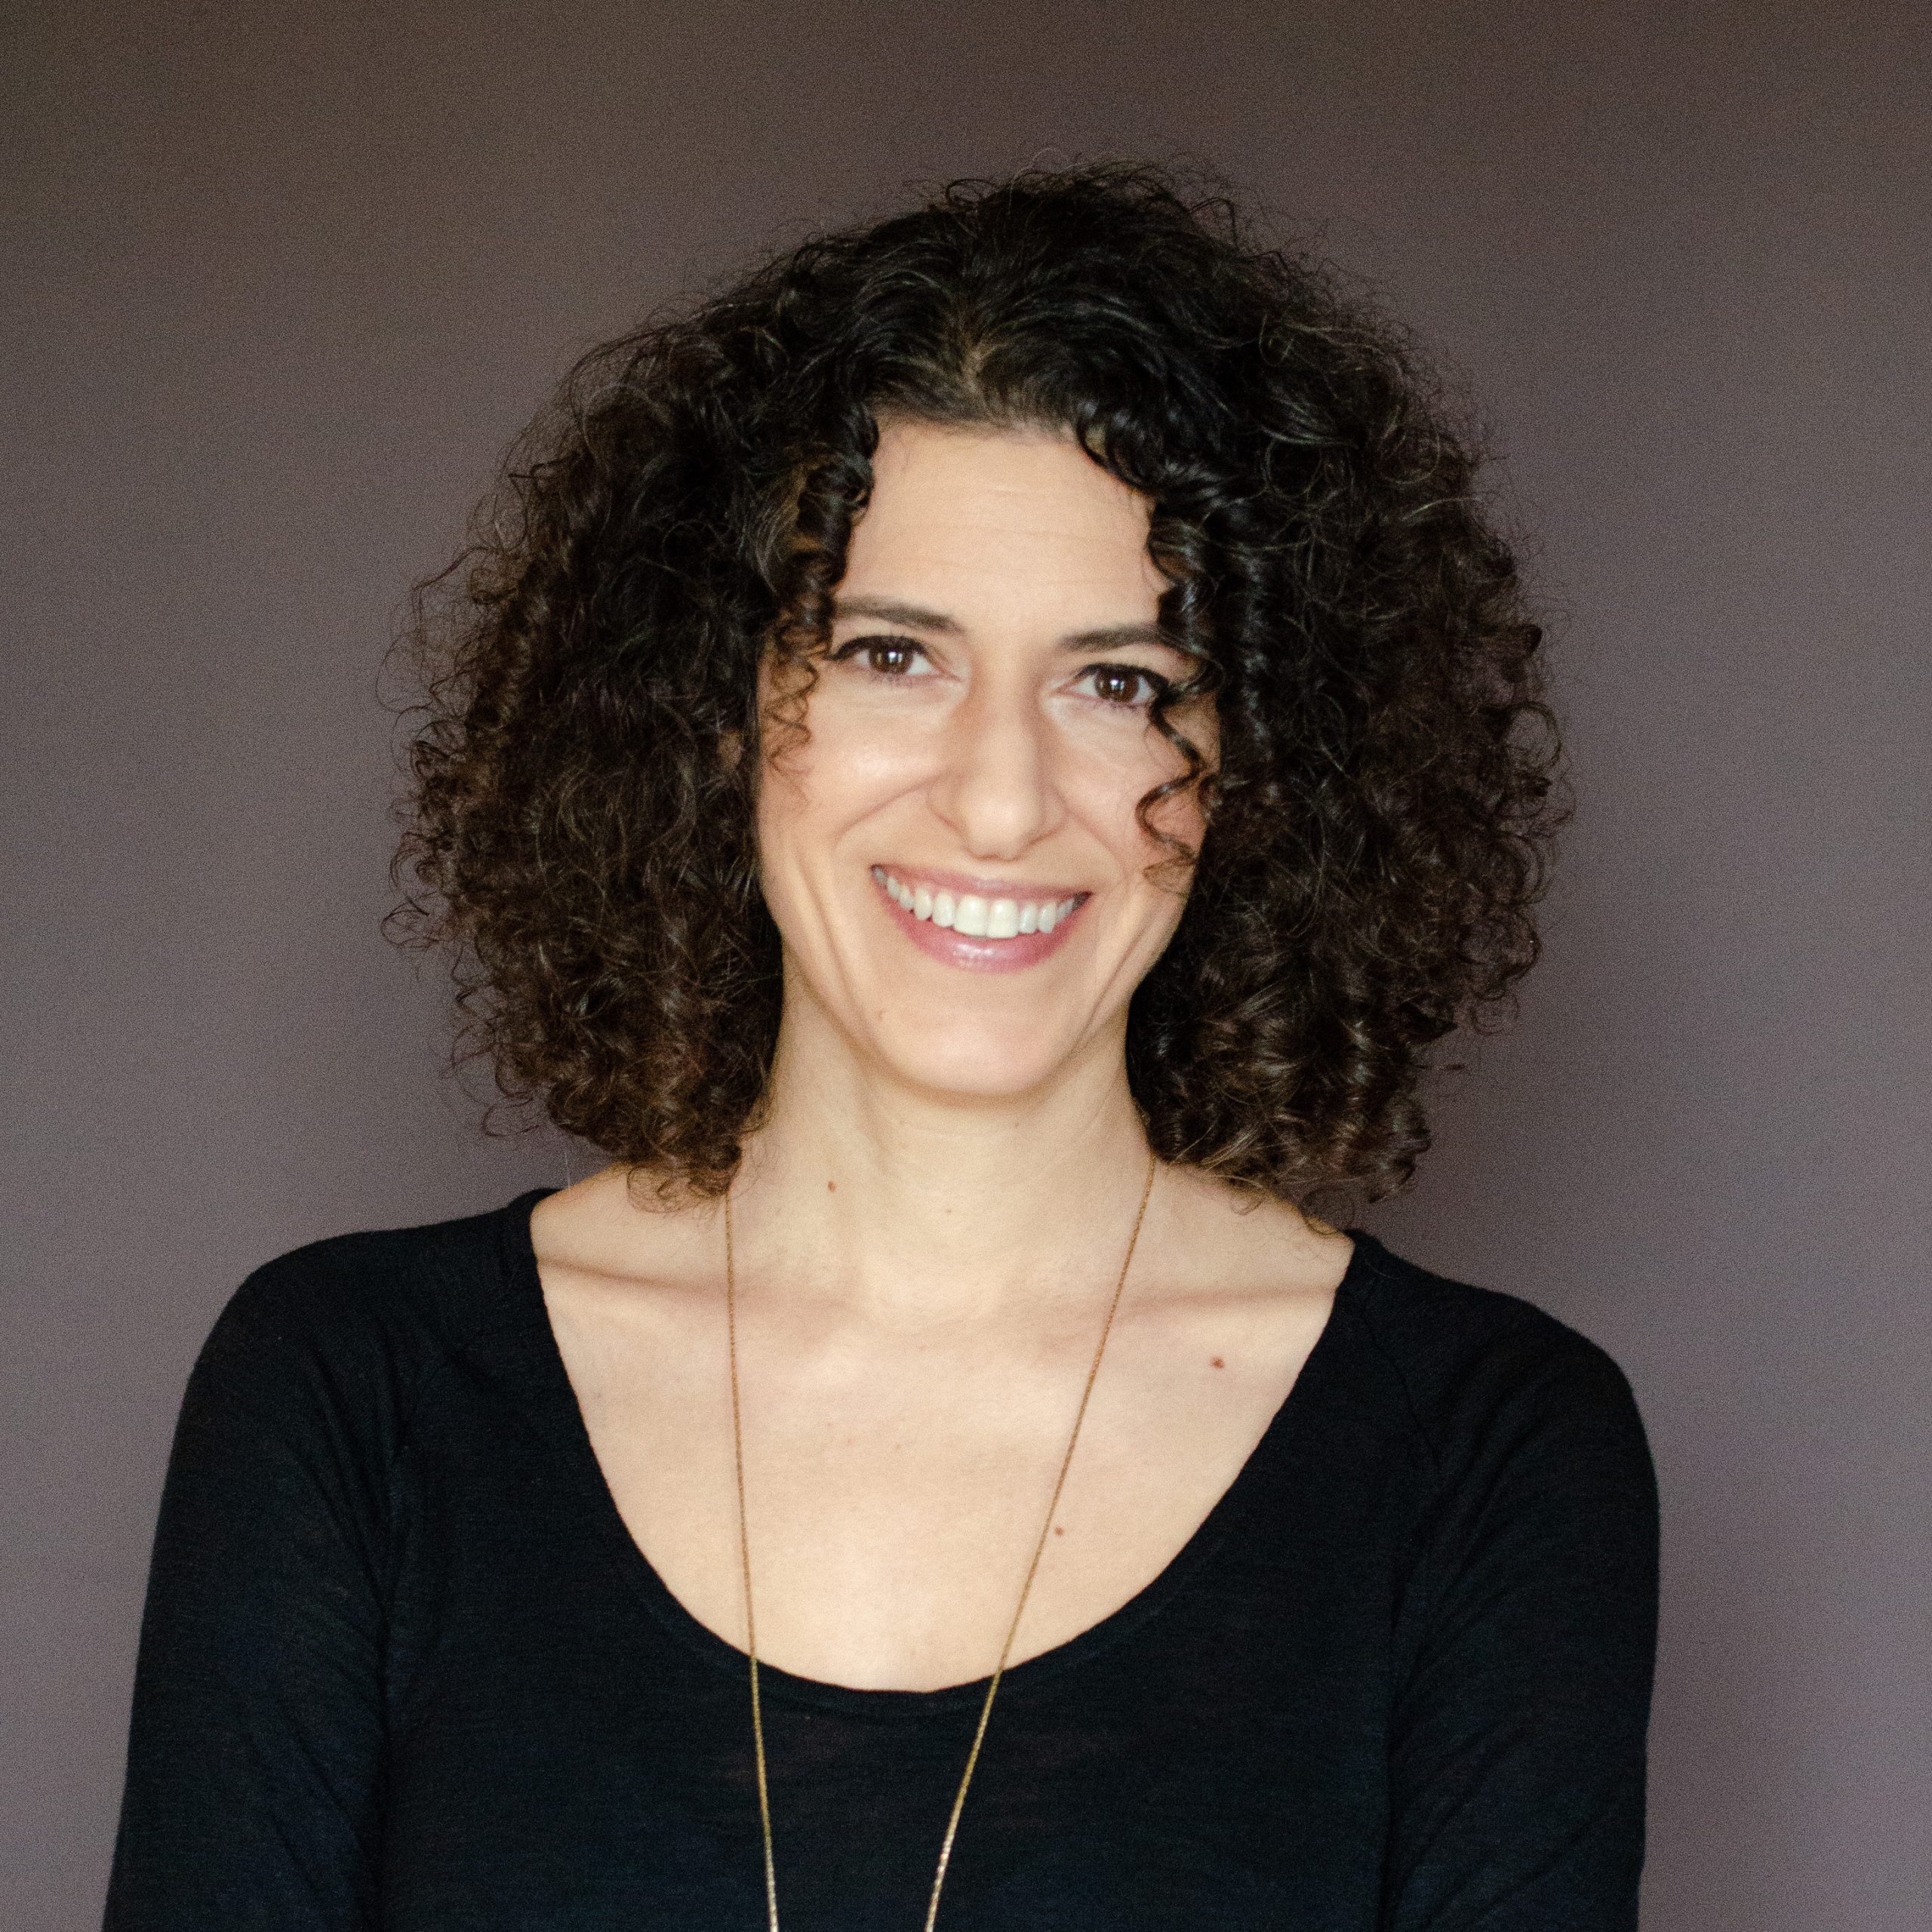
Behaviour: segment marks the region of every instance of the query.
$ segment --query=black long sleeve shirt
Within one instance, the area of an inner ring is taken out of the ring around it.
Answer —
[[[169,1462],[141,1635],[128,1774],[105,1922],[110,1932],[643,1932],[654,1927],[759,1932],[765,1915],[745,1657],[681,1609],[629,1535],[595,1460],[546,1314],[528,1229],[535,1192],[469,1220],[321,1241],[259,1269],[230,1298],[192,1370]],[[1327,1327],[1259,1445],[1198,1531],[1158,1578],[1097,1626],[1006,1674],[968,1800],[939,1915],[944,1932],[1607,1932],[1635,1926],[1657,1592],[1657,1490],[1643,1428],[1626,1378],[1603,1350],[1530,1303],[1426,1272],[1361,1230]],[[910,1693],[826,1685],[761,1667],[780,1912],[786,1932],[915,1932],[985,1685]]]

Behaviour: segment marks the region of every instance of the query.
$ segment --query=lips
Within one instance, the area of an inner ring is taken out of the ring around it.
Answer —
[[[903,930],[928,955],[968,970],[1011,971],[1034,964],[1057,949],[1089,894],[1015,888],[1003,893],[989,882],[964,879],[955,875],[915,872],[875,866],[870,869],[874,884]]]

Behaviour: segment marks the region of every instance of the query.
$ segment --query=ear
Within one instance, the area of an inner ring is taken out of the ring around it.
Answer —
[[[743,733],[737,730],[731,730],[721,734],[719,740],[720,752],[726,771],[735,774],[744,755],[745,746]]]

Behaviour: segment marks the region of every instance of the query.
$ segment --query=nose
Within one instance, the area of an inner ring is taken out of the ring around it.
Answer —
[[[928,793],[933,808],[971,856],[987,860],[1015,860],[1056,828],[1064,815],[1051,725],[1032,693],[1023,689],[1000,690],[992,679],[977,685],[947,718],[940,765]]]

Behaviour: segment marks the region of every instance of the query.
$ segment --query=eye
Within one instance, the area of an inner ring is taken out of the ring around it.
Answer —
[[[903,678],[913,672],[919,662],[925,657],[924,648],[915,641],[905,637],[875,635],[853,639],[830,654],[832,663],[842,663],[858,660],[872,674],[884,678]]]
[[[1076,683],[1090,687],[1091,694],[1110,707],[1127,709],[1144,709],[1171,688],[1170,680],[1144,667],[1124,664],[1102,664],[1088,667]]]

